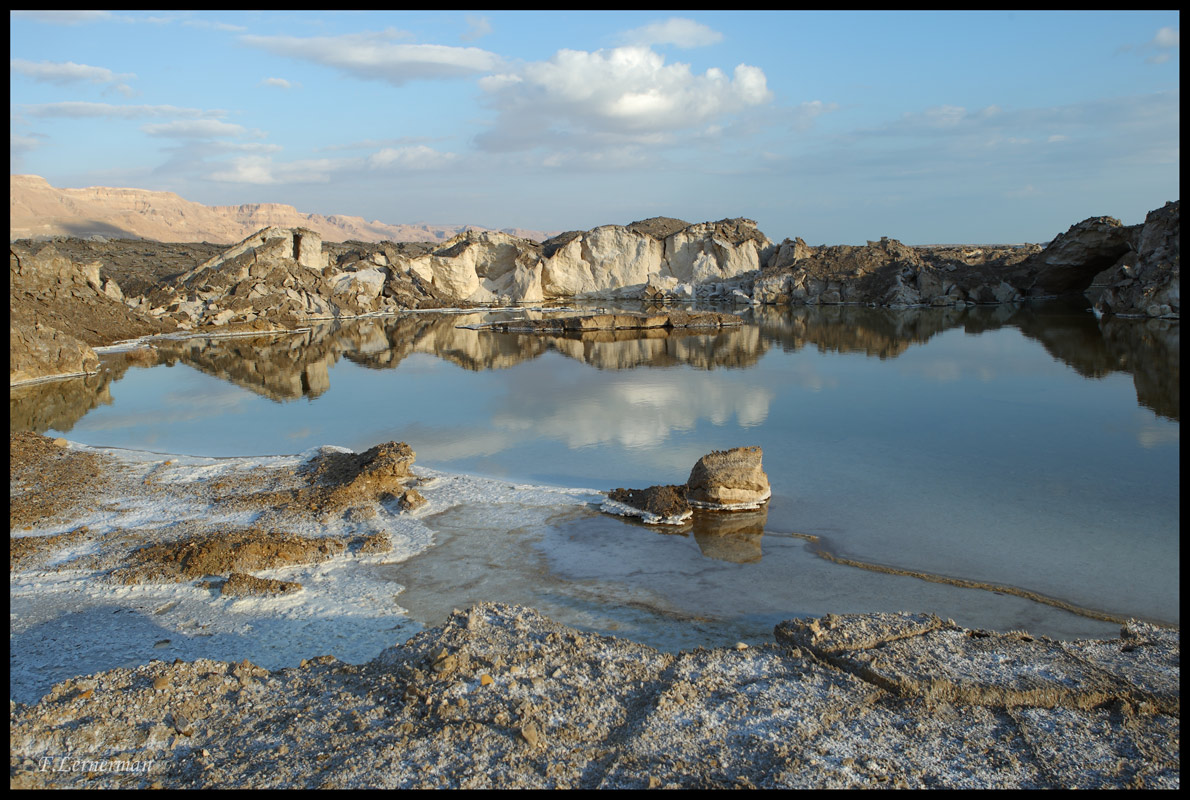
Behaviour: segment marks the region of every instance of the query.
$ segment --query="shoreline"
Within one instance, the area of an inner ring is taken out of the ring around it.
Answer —
[[[303,476],[303,464],[362,457],[327,446],[297,455],[222,459],[56,444],[33,433],[10,439],[11,482],[10,771],[13,787],[500,786],[770,786],[1178,786],[1179,630],[1127,622],[1119,640],[1061,642],[1025,634],[970,630],[927,614],[848,614],[783,622],[767,642],[670,651],[557,623],[529,607],[488,602],[453,612],[442,625],[428,629],[401,612],[401,592],[367,569],[407,561],[437,544],[422,518],[450,509],[509,504],[543,513],[595,503],[597,491],[530,486],[415,467],[404,480],[428,501],[414,511],[340,476],[328,495]],[[203,542],[213,524],[225,539],[262,518],[298,537],[343,545],[336,554],[251,571],[264,583],[301,582],[301,591],[226,596],[218,579],[120,584],[100,579],[135,567],[159,576],[171,559],[147,565],[129,556],[136,547]],[[36,496],[74,481],[78,492],[56,494],[48,521],[36,521]],[[11,546],[40,535],[55,537],[18,553]],[[156,765],[139,771],[95,766],[120,762]],[[1106,748],[1117,756],[1112,768],[1089,756]],[[31,468],[39,478],[32,496],[21,485]],[[51,687],[31,684],[29,674],[54,677]],[[389,550],[367,550],[387,534]],[[260,655],[242,657],[248,641]]]

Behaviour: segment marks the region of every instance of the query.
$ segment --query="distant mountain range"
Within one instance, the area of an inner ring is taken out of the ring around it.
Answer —
[[[388,224],[355,216],[307,214],[285,204],[247,204],[231,206],[209,206],[186,200],[175,193],[126,188],[96,187],[77,189],[57,189],[36,175],[10,175],[10,239],[45,239],[53,236],[127,238],[140,238],[166,242],[203,242],[233,244],[266,226],[305,227],[319,232],[325,241],[444,241],[468,228],[485,230],[476,226],[457,226],[422,224]],[[558,233],[511,228],[502,232],[539,242]]]

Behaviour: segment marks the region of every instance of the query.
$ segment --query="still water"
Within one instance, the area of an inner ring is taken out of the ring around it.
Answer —
[[[1119,626],[1019,595],[1033,593],[1080,610],[1179,623],[1179,323],[1095,317],[1083,302],[1015,306],[892,311],[851,307],[760,309],[744,312],[746,326],[712,333],[614,332],[567,336],[497,333],[472,327],[514,313],[424,314],[323,325],[285,336],[159,341],[159,364],[111,354],[101,375],[11,390],[12,430],[36,430],[93,445],[212,456],[290,453],[329,443],[361,450],[387,439],[410,442],[421,466],[517,481],[605,490],[684,482],[698,457],[713,450],[760,444],[774,496],[761,514],[733,520],[731,532],[711,531],[715,518],[672,536],[581,507],[553,515],[459,508],[426,520],[439,533],[436,552],[387,568],[407,590],[401,604],[428,623],[474,599],[529,603],[556,617],[669,645],[664,626],[705,629],[707,637],[761,635],[789,616],[854,611],[931,611],[973,627],[1016,628],[1059,637],[1111,636]],[[941,577],[984,588],[939,583]]]

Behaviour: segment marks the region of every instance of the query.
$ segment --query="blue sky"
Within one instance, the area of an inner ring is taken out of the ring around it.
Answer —
[[[11,173],[41,175],[57,187],[118,186],[171,191],[206,205],[285,202],[304,212],[356,215],[392,224],[422,222],[569,231],[663,215],[695,222],[738,216],[753,218],[774,241],[799,235],[812,244],[855,244],[888,235],[908,243],[1045,241],[1087,216],[1112,215],[1131,225],[1179,194],[1179,13],[1172,11],[1134,12],[15,12],[11,14]]]

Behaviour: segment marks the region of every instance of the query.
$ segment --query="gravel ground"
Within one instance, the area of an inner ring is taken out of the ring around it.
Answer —
[[[780,644],[666,654],[626,640],[580,633],[521,607],[481,603],[358,667],[325,655],[273,673],[246,662],[157,662],[62,682],[36,705],[10,705],[10,770],[12,787],[228,788],[233,787],[541,788],[1080,787],[1175,788],[1179,787],[1178,634],[1142,625],[1129,626],[1119,642],[1073,647],[963,629],[926,615],[865,615],[796,622]],[[863,638],[862,653],[908,679],[895,686],[835,665],[809,626],[825,629],[835,638]],[[1032,645],[1067,654],[1064,665],[988,672],[975,662],[1028,663]],[[1161,685],[1153,690],[1106,670],[1114,658]],[[934,659],[947,662],[946,683],[968,691],[938,692],[930,665]],[[1026,698],[995,690],[1023,682],[1056,691]],[[1109,687],[1096,705],[1054,699]]]

